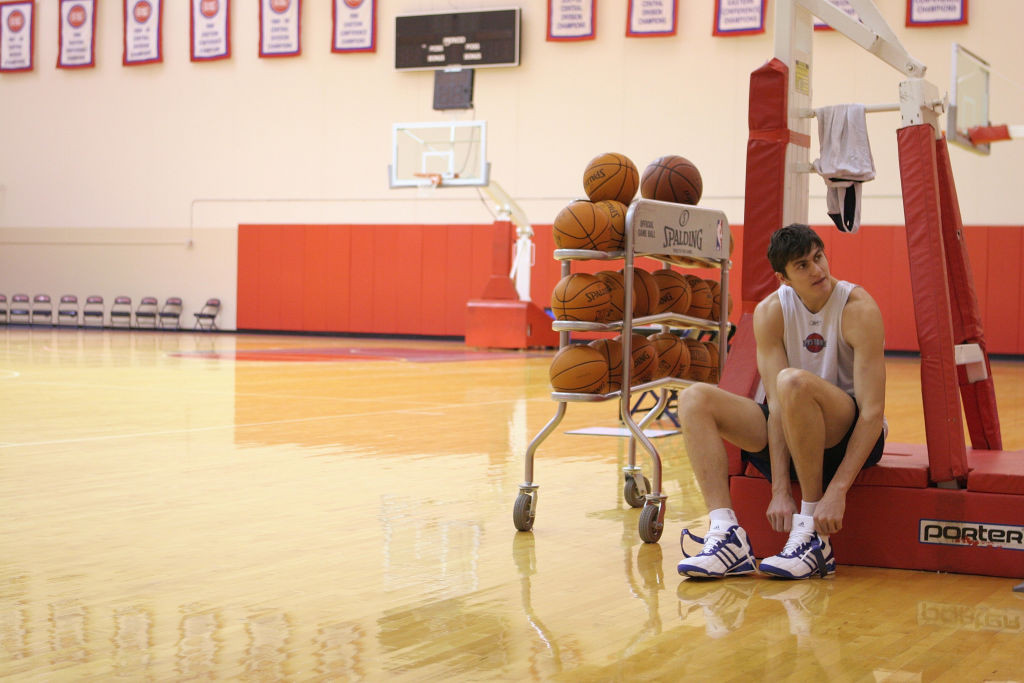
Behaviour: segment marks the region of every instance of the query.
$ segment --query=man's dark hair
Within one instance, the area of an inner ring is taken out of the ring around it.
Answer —
[[[771,237],[767,255],[769,261],[774,271],[784,275],[787,264],[793,260],[805,256],[816,248],[824,249],[823,241],[808,225],[795,223],[786,226],[774,232]]]

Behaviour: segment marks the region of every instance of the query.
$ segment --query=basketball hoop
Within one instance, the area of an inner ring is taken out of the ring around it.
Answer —
[[[421,179],[419,185],[421,189],[436,189],[443,183],[443,175],[440,173],[415,172],[414,176]]]

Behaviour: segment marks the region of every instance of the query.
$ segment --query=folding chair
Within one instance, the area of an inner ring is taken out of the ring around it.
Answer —
[[[181,297],[168,297],[163,307],[158,314],[158,327],[166,329],[179,329],[183,303]]]
[[[75,327],[79,325],[79,304],[77,295],[63,295],[60,299],[57,312],[57,325],[67,324]]]
[[[14,294],[11,299],[11,304],[9,314],[9,321],[12,323],[31,323],[31,309],[29,296],[25,294]]]
[[[38,294],[33,297],[31,309],[31,324],[53,324],[53,307],[51,297],[46,294]]]
[[[110,312],[110,321],[112,327],[118,327],[122,326],[130,328],[132,323],[132,302],[131,297],[125,296],[117,296],[113,301]]]
[[[158,299],[155,297],[147,296],[141,298],[139,305],[135,312],[135,319],[136,327],[141,328],[145,327],[155,329],[157,324],[158,304]]]
[[[208,330],[214,330],[218,329],[215,321],[221,306],[221,301],[217,298],[208,299],[200,311],[194,314],[196,321],[193,329]]]
[[[103,327],[105,319],[105,308],[103,296],[93,295],[87,297],[82,312],[82,324],[86,327],[90,326]]]
[[[9,311],[8,302],[6,295],[0,293],[0,324],[7,324]]]

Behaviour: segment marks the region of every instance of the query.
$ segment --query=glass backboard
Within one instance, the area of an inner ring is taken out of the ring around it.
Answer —
[[[980,154],[989,154],[990,144],[975,144],[971,142],[969,132],[971,128],[990,125],[989,112],[989,86],[990,70],[989,63],[956,43],[952,47],[952,58],[950,102],[947,118],[947,140],[960,146]]]
[[[489,165],[487,161],[486,130],[486,120],[467,121],[395,123],[392,130],[392,161],[389,167],[389,186],[393,188],[437,186],[486,186],[489,181]]]

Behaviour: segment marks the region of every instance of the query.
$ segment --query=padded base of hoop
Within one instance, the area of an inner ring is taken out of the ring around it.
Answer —
[[[544,347],[557,347],[559,343],[558,333],[551,329],[551,319],[542,309],[532,302],[515,300],[482,300],[470,300],[467,304],[466,330],[465,341],[468,346],[490,348],[518,349]]]
[[[928,457],[924,445],[886,444],[886,453],[878,465],[862,472],[848,494],[843,530],[832,537],[837,563],[842,564],[974,574],[1014,578],[1024,577],[1024,494],[1018,493],[1024,483],[1024,451],[967,451],[971,471],[966,489],[943,489],[927,486]],[[757,557],[774,554],[785,545],[786,535],[773,531],[764,515],[771,498],[770,483],[758,474],[754,477],[747,473],[730,477],[730,490],[735,510],[750,539]],[[799,486],[793,483],[794,497],[799,496]]]

